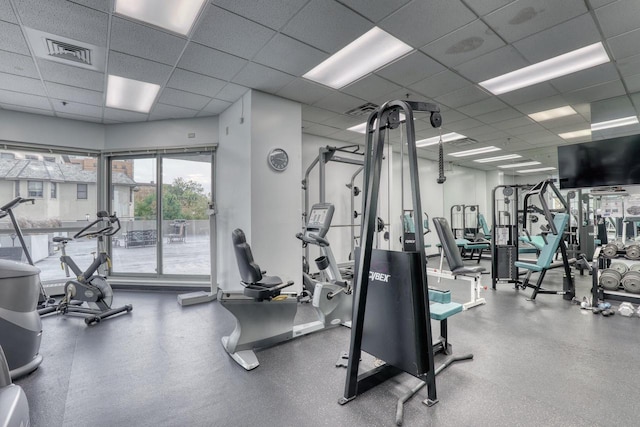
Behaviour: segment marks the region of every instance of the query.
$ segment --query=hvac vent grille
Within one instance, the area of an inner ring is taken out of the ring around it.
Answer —
[[[447,142],[446,145],[454,147],[463,147],[468,146],[474,144],[476,144],[478,141],[472,138],[465,138],[459,140],[451,141]]]
[[[364,104],[347,111],[345,114],[347,115],[354,116],[361,116],[368,115],[376,109],[378,108],[378,105],[371,103],[366,103]]]
[[[47,38],[46,41],[49,55],[58,58],[80,63],[87,65],[92,65],[91,56],[91,52],[89,49],[82,47],[73,45],[59,41]]]

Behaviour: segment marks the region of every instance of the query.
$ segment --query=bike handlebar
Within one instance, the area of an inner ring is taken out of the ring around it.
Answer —
[[[100,215],[104,212],[102,211],[98,213],[98,219],[92,222],[79,231],[74,235],[74,239],[85,237],[108,236],[112,236],[118,232],[121,229],[120,222],[115,213],[111,215]],[[104,218],[108,219],[109,223],[107,226],[94,231],[88,231],[96,225],[106,220]],[[113,225],[111,225],[115,223],[118,225],[115,228]]]

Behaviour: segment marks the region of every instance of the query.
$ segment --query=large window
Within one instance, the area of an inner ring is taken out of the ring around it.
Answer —
[[[77,199],[81,200],[88,199],[88,185],[86,184],[77,184]]]
[[[42,181],[28,181],[28,197],[31,198],[42,198],[43,196],[43,188],[44,186]]]

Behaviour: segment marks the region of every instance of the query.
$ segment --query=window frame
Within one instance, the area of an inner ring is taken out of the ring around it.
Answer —
[[[86,183],[77,183],[76,196],[77,200],[88,200],[88,184]],[[81,186],[84,186],[84,197],[80,197],[81,195]]]

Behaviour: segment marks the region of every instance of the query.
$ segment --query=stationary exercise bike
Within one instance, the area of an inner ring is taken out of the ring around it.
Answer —
[[[231,357],[247,371],[260,366],[254,350],[271,346],[307,334],[341,325],[350,326],[352,311],[352,293],[350,284],[335,282],[316,282],[312,302],[319,320],[299,325],[294,325],[298,302],[295,294],[281,294],[282,290],[292,285],[292,281],[284,283],[278,276],[267,276],[255,262],[249,245],[242,230],[236,229],[232,234],[234,249],[244,289],[240,291],[227,291],[220,289],[218,293],[218,301],[235,316],[236,322],[235,328],[231,334],[222,338],[222,344]],[[334,206],[326,204],[319,204],[312,207],[306,229],[305,239],[320,239],[325,248],[329,249],[329,241],[310,232],[314,228],[324,235],[329,227]],[[332,254],[328,260],[322,261],[328,276],[338,269]]]
[[[110,215],[105,211],[99,211],[97,215],[98,219],[86,226],[72,237],[54,237],[53,241],[61,245],[61,265],[65,270],[66,276],[70,277],[69,268],[76,275],[76,279],[68,280],[65,285],[65,294],[62,300],[56,307],[52,307],[45,313],[41,310],[41,314],[56,312],[61,314],[74,313],[85,315],[85,324],[93,325],[122,312],[130,312],[134,308],[130,304],[115,308],[111,308],[113,297],[113,291],[105,277],[99,274],[98,269],[105,264],[110,265],[110,258],[104,245],[104,238],[115,235],[120,229],[120,222],[115,213]],[[97,238],[98,244],[98,253],[91,265],[83,272],[66,252],[66,246],[69,241],[83,237],[92,238]],[[88,308],[76,303],[86,303]],[[97,230],[92,230],[94,226],[98,226]]]

